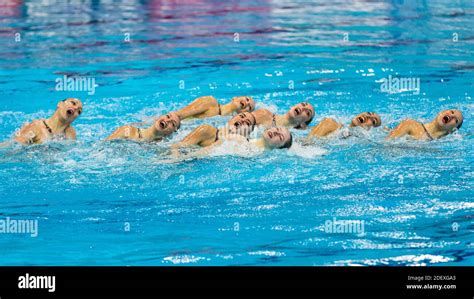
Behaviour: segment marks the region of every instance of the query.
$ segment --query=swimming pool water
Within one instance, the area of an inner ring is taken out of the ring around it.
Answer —
[[[0,4],[0,140],[7,139],[25,122],[51,115],[58,100],[76,96],[84,102],[84,111],[74,125],[78,134],[78,142],[55,142],[32,147],[9,146],[0,150],[0,218],[39,220],[39,236],[0,234],[0,265],[473,265],[473,176],[473,103],[474,5],[472,1],[259,1],[115,1],[18,1]],[[164,143],[153,145],[101,141],[119,125],[140,121],[181,107],[201,95],[214,95],[223,103],[236,95],[252,95],[260,106],[282,113],[300,101],[310,101],[317,111],[312,126],[325,117],[334,117],[346,124],[359,111],[376,111],[390,128],[406,117],[429,121],[442,109],[459,108],[466,118],[460,132],[434,142],[386,141],[384,128],[359,133],[360,138],[335,138],[304,146],[300,140],[309,131],[295,131],[296,145],[292,150],[239,156],[226,152],[206,158],[169,164],[168,147],[202,123],[224,125],[226,117],[184,122],[180,132]],[[95,94],[55,91],[55,80],[65,75],[92,77],[98,85]],[[421,78],[420,94],[408,91],[389,94],[380,91],[380,80],[389,76]],[[364,220],[364,235],[325,233],[326,220]]]

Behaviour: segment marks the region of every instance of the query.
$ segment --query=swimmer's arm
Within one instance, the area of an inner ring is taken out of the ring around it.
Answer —
[[[65,130],[65,134],[67,139],[76,140],[76,133],[75,129],[71,126],[70,126]]]
[[[210,96],[204,96],[196,99],[191,103],[187,106],[177,111],[176,112],[178,116],[179,116],[181,120],[202,114],[208,111],[211,107],[210,103],[213,101],[207,101],[205,100],[211,99],[218,103],[216,99],[214,97]]]
[[[270,111],[264,108],[260,108],[253,112],[254,115],[256,120],[256,125],[261,126],[259,125],[267,126],[271,126],[273,123],[273,116],[274,114]]]
[[[313,127],[308,136],[309,138],[316,137],[325,137],[334,132],[342,127],[342,125],[331,118],[324,118],[319,124],[314,127]]]
[[[130,126],[122,126],[118,128],[110,135],[110,136],[106,138],[106,141],[120,139],[128,139],[130,136],[132,127]]]
[[[16,133],[14,140],[25,145],[32,144],[36,142],[41,133],[35,121],[22,127],[18,133]]]
[[[180,155],[179,150],[180,148],[193,146],[194,145],[200,145],[203,141],[207,139],[212,138],[212,135],[215,134],[215,128],[209,125],[202,125],[198,127],[179,142],[171,146],[173,155],[177,156]]]
[[[402,121],[395,129],[391,131],[387,137],[387,139],[390,139],[402,137],[406,135],[411,135],[412,133],[413,127],[418,123],[414,120],[410,119],[405,119],[407,120]]]

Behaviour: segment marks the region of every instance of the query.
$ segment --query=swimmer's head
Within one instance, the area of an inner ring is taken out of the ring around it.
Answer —
[[[265,147],[271,149],[275,149],[290,148],[293,141],[291,132],[287,128],[281,127],[275,127],[267,129],[263,132],[263,139],[265,143]]]
[[[447,131],[450,132],[454,131],[456,129],[460,129],[462,125],[463,121],[463,116],[461,112],[462,111],[451,109],[453,110],[446,110],[439,113],[436,118],[436,123],[437,121],[438,126]]]
[[[253,99],[249,96],[240,96],[232,98],[232,102],[235,107],[237,112],[252,112],[255,108],[255,103]]]
[[[306,128],[311,122],[314,117],[315,113],[314,107],[311,104],[307,102],[302,102],[290,108],[290,109],[287,114],[288,118],[291,123],[296,124],[295,127],[297,129],[306,129]]]
[[[82,103],[79,99],[75,98],[67,98],[57,104],[57,112],[61,118],[67,122],[73,122],[82,112],[83,108]]]
[[[352,119],[350,126],[353,127],[361,127],[367,129],[371,129],[371,128],[380,126],[382,122],[380,117],[377,113],[371,112],[364,112],[357,115],[357,116]]]
[[[170,112],[170,113],[161,116],[157,118],[153,125],[156,131],[160,133],[160,135],[165,136],[171,135],[172,133],[177,131],[180,127],[181,123],[179,116],[174,112]]]
[[[235,134],[239,134],[244,136],[248,136],[254,129],[256,122],[256,120],[253,114],[249,112],[243,112],[238,114],[231,118],[228,122],[229,133]]]

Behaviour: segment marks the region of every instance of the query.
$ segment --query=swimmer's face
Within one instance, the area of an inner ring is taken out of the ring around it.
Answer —
[[[455,129],[459,129],[461,126],[463,122],[463,117],[462,113],[458,110],[446,110],[441,112],[437,115],[436,120],[439,126],[447,131],[451,132]]]
[[[239,134],[244,136],[248,136],[253,130],[255,125],[256,120],[252,113],[248,112],[243,112],[236,115],[230,119],[228,123],[229,131],[230,133],[235,134]]]
[[[288,111],[288,115],[291,122],[297,124],[294,128],[304,129],[306,128],[313,118],[315,114],[315,110],[311,104],[306,102],[302,102],[294,106]]]
[[[180,128],[180,124],[181,124],[179,116],[175,113],[174,112],[170,112],[170,113],[161,116],[156,120],[154,124],[154,128],[164,136],[167,136],[175,132]]]
[[[234,97],[232,100],[232,102],[237,109],[237,112],[252,112],[255,108],[255,103],[253,99],[249,96],[237,96],[239,97]]]
[[[274,127],[264,131],[263,136],[264,141],[267,148],[273,149],[284,148],[288,148],[291,146],[292,140],[292,136],[290,132],[287,128],[279,127]]]
[[[68,98],[58,103],[57,108],[57,110],[62,118],[67,121],[70,122],[74,121],[82,112],[83,108],[82,103],[79,99],[75,98]]]
[[[350,126],[353,127],[361,127],[367,129],[371,129],[371,128],[380,126],[382,122],[380,117],[378,114],[371,112],[363,112],[358,115],[352,119]]]

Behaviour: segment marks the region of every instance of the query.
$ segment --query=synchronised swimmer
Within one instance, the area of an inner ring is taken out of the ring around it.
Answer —
[[[446,110],[439,113],[432,122],[425,124],[411,119],[407,119],[403,121],[389,134],[388,138],[395,138],[405,136],[409,136],[418,140],[434,140],[445,136],[461,128],[463,121],[463,114],[458,110]]]
[[[241,136],[248,139],[250,134],[254,129],[255,125],[255,119],[250,112],[243,112],[231,118],[227,124],[227,126],[223,128],[218,128],[208,125],[200,125],[190,133],[181,141],[173,146],[173,148],[196,146],[205,147],[210,146],[227,139],[233,139],[238,138]]]
[[[43,143],[49,139],[56,137],[76,140],[76,133],[71,124],[82,112],[82,104],[79,99],[69,98],[59,102],[53,115],[47,119],[38,119],[22,127],[15,135],[14,140],[23,144],[38,144]]]
[[[217,99],[211,96],[204,96],[196,99],[187,106],[177,111],[176,112],[182,120],[189,118],[204,118],[216,116],[223,116],[230,115],[236,113],[253,111],[255,107],[255,103],[251,97],[247,96],[239,96],[232,99],[230,103],[222,105],[218,103]]]
[[[156,119],[153,125],[148,128],[143,129],[135,127],[128,125],[117,128],[106,140],[127,139],[137,141],[160,141],[180,129],[181,122],[180,118],[175,112],[171,112],[166,115],[161,116]]]
[[[111,135],[106,138],[107,141],[120,139],[131,140],[138,142],[160,142],[180,129],[182,121],[189,118],[204,118],[229,115],[234,115],[227,123],[225,127],[219,128],[205,124],[199,126],[181,140],[171,146],[172,153],[179,155],[181,148],[196,147],[209,149],[227,140],[251,144],[258,148],[265,150],[290,148],[293,142],[293,138],[289,129],[306,130],[316,114],[314,108],[310,103],[303,102],[291,107],[284,115],[277,115],[264,108],[255,111],[255,102],[250,96],[235,96],[229,103],[221,105],[213,96],[204,96],[196,99],[186,107],[174,112],[170,112],[155,119],[153,124],[147,128],[141,128],[129,125],[119,127]],[[51,139],[76,139],[76,133],[72,124],[82,112],[83,108],[82,102],[76,98],[68,98],[59,102],[55,111],[49,119],[39,119],[25,125],[15,134],[14,141],[26,145],[43,143]],[[461,128],[463,121],[463,114],[458,110],[451,109],[440,112],[433,121],[425,124],[411,119],[406,119],[388,133],[387,139],[391,139],[408,136],[416,140],[432,140],[441,138]],[[324,118],[321,122],[310,129],[307,140],[329,137],[345,126],[331,118]],[[348,126],[350,128],[358,127],[368,130],[382,125],[381,117],[377,113],[371,112],[363,112],[354,117]],[[264,129],[260,137],[250,141],[250,135],[257,126]]]
[[[331,118],[324,118],[320,123],[312,128],[308,136],[310,138],[317,138],[326,137],[334,133],[343,127],[344,125]],[[349,127],[360,127],[368,130],[374,127],[377,127],[381,125],[381,119],[379,115],[375,113],[371,112],[363,112],[352,119]]]
[[[297,129],[305,130],[311,122],[315,115],[315,111],[312,105],[308,103],[304,102],[296,105],[291,108],[286,114],[282,115],[276,115],[268,110],[263,108],[256,110],[253,114],[256,120],[256,125],[259,126],[271,127],[280,126]]]

